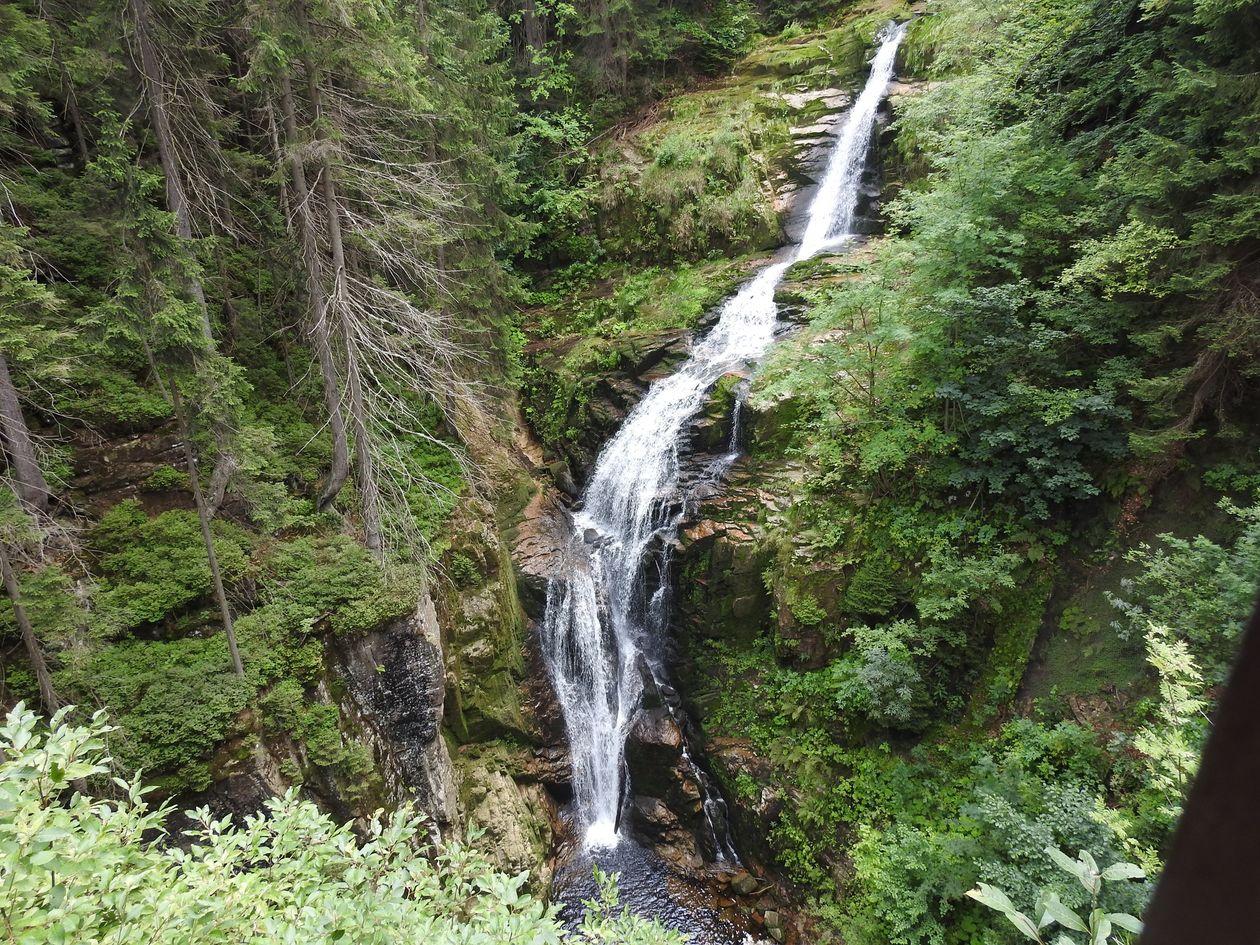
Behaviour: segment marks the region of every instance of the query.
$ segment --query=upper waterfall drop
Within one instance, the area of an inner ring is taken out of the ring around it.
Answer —
[[[569,738],[575,800],[588,849],[616,846],[624,788],[624,745],[645,685],[642,666],[660,683],[666,672],[654,655],[666,616],[646,594],[645,570],[653,549],[670,546],[682,515],[668,500],[676,493],[680,477],[679,442],[684,428],[701,408],[710,389],[722,375],[764,355],[773,339],[777,315],[774,293],[788,266],[850,238],[876,112],[891,82],[896,53],[907,26],[892,23],[881,34],[868,81],[845,120],[809,209],[803,241],[783,259],[766,267],[723,304],[717,324],[675,374],[655,383],[600,453],[584,495],[569,544],[567,578],[549,585],[542,635],[544,657],[562,709]]]
[[[893,78],[897,50],[907,28],[907,23],[889,25],[881,35],[881,44],[872,62],[868,81],[852,108],[829,159],[823,179],[811,203],[806,228],[794,256],[795,261],[805,260],[828,248],[852,237],[860,183],[873,132],[875,116]]]

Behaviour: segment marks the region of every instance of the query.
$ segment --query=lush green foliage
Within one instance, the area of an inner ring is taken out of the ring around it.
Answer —
[[[1205,670],[1212,685],[1224,682],[1245,621],[1253,607],[1260,570],[1260,504],[1242,508],[1225,499],[1222,506],[1237,520],[1239,533],[1231,545],[1224,547],[1203,535],[1188,539],[1171,534],[1161,535],[1157,546],[1142,545],[1129,552],[1128,559],[1142,568],[1136,577],[1123,583],[1119,595],[1112,595],[1112,602],[1122,613],[1121,632],[1145,634],[1151,624],[1176,629],[1176,639],[1185,642]]]
[[[1004,915],[1024,936],[1042,945],[1046,942],[1042,930],[1058,925],[1072,932],[1084,933],[1090,945],[1107,945],[1111,941],[1121,942],[1130,941],[1130,934],[1140,934],[1143,924],[1131,914],[1105,911],[1099,904],[1106,893],[1112,892],[1112,885],[1129,880],[1145,878],[1142,869],[1134,864],[1119,861],[1101,869],[1094,858],[1087,850],[1081,850],[1074,861],[1056,847],[1047,847],[1045,852],[1065,872],[1076,878],[1089,897],[1090,911],[1087,918],[1065,905],[1055,890],[1043,890],[1038,899],[1035,920],[1017,909],[1003,890],[983,883],[968,892],[968,896]],[[1079,940],[1061,931],[1054,939],[1056,945],[1073,945]]]
[[[967,887],[982,881],[1023,904],[1051,886],[1070,910],[1090,905],[1045,855],[1044,849],[1091,850],[1105,862],[1136,858],[1154,876],[1208,726],[1212,686],[1223,682],[1257,583],[1250,460],[1256,352],[1240,338],[1256,336],[1255,307],[1238,296],[1254,290],[1256,188],[1257,14],[1253,4],[1224,10],[1188,3],[1006,3],[983,8],[958,0],[911,24],[905,65],[938,84],[897,103],[897,197],[886,209],[891,235],[839,265],[817,260],[793,272],[813,322],[775,352],[753,385],[752,455],[759,476],[788,461],[804,466],[804,482],[778,477],[794,500],[769,527],[766,581],[777,608],[761,640],[698,649],[697,664],[723,668],[716,684],[697,680],[711,731],[746,738],[769,764],[781,806],[768,841],[781,866],[819,895],[819,911],[856,944],[1016,941],[1015,928],[965,899]],[[1025,673],[1059,637],[1101,663],[1122,653],[1133,674],[1090,697],[1018,699]],[[1206,479],[1231,521],[1175,505],[1206,454],[1230,457]],[[1140,914],[1143,889],[1127,882],[1104,911]],[[1179,523],[1176,534],[1133,533],[1149,507]]]
[[[528,876],[496,873],[482,856],[460,843],[433,850],[426,822],[407,807],[386,818],[379,811],[362,833],[340,826],[291,791],[239,825],[212,818],[206,808],[189,813],[195,826],[179,845],[162,841],[167,808],[150,809],[139,781],[115,778],[110,794],[84,793],[85,782],[110,785],[111,759],[105,748],[112,729],[99,714],[87,727],[71,726],[59,715],[45,731],[36,716],[19,703],[0,730],[0,859],[6,879],[0,894],[0,910],[9,940],[26,945],[78,942],[173,943],[339,941],[355,943],[390,943],[403,940],[490,945],[511,941],[673,945],[682,939],[657,925],[593,907],[579,932],[565,932],[545,905],[521,891]],[[609,906],[615,905],[615,888],[603,883]]]
[[[491,452],[511,438],[507,423],[433,393],[467,383],[489,399],[520,385],[530,423],[560,453],[592,422],[593,389],[666,331],[693,328],[780,234],[773,198],[794,146],[788,120],[823,118],[789,99],[858,79],[875,25],[906,8],[886,2],[845,12],[794,2],[608,0],[583,6],[540,0],[527,5],[150,0],[165,92],[145,91],[134,4],[21,0],[0,7],[0,342],[57,499],[47,542],[19,541],[22,596],[65,697],[113,710],[112,765],[143,770],[164,793],[200,790],[262,738],[318,769],[282,774],[341,778],[352,803],[373,796],[377,773],[327,693],[327,646],[411,611],[422,592],[420,566],[454,547],[449,574],[471,598],[482,568],[448,532],[470,480],[454,449],[461,435]],[[1255,5],[1183,0],[942,0],[910,27],[903,67],[933,84],[897,101],[887,238],[841,262],[819,259],[797,268],[788,289],[812,320],[764,366],[752,395],[753,464],[789,472],[759,560],[774,607],[771,626],[695,652],[707,729],[744,740],[768,763],[766,784],[736,778],[732,796],[776,801],[765,834],[769,852],[851,945],[953,945],[1014,941],[1016,901],[1072,930],[1142,911],[1145,883],[1098,889],[1085,854],[1076,883],[1045,850],[1090,850],[1106,863],[1135,859],[1156,876],[1260,573],[1260,518],[1254,460],[1257,305],[1260,17]],[[30,841],[43,846],[11,870],[4,915],[88,938],[232,940],[300,920],[300,938],[564,939],[548,913],[462,847],[417,859],[421,826],[405,811],[360,842],[290,796],[238,829],[206,820],[191,850],[151,846],[140,833],[160,823],[126,779],[114,801],[72,792],[71,779],[103,781],[102,730],[56,728],[46,743],[25,714],[10,718],[4,856]],[[355,477],[334,502],[320,497],[336,451],[314,334],[318,278],[302,282],[311,246],[335,273],[324,288],[360,291],[358,321],[335,334],[339,365],[356,345],[395,367],[365,380],[373,418],[350,438],[393,475]],[[1121,653],[1133,668],[1127,691],[1021,698],[1035,641],[1063,639],[1091,660]],[[1134,531],[1165,483],[1222,454],[1231,461],[1205,477],[1230,522]],[[190,490],[213,489],[223,459],[233,464],[212,529],[246,670],[235,676],[216,622],[210,572]],[[292,154],[311,176],[344,188],[304,243]],[[373,487],[383,485],[396,560],[377,561],[362,545]],[[646,941],[660,934],[605,917],[582,933],[588,941]],[[26,665],[4,665],[9,699],[37,693]],[[426,318],[376,332],[386,301]],[[431,325],[462,354],[418,346],[414,328]],[[425,168],[424,201],[403,200],[398,178]],[[189,437],[204,474],[190,479],[174,451]],[[156,111],[165,104],[174,145],[163,146]],[[343,269],[328,224],[346,224]],[[663,103],[659,96],[698,76],[703,85]],[[11,606],[4,607],[0,633],[18,639]],[[185,188],[187,221],[172,200],[172,185]]]
[[[98,600],[104,632],[115,634],[167,620],[190,604],[207,598],[211,591],[211,576],[195,513],[187,511],[170,511],[149,519],[138,502],[130,499],[110,509],[93,531],[90,539],[93,551],[99,556],[96,569],[103,581]],[[216,527],[216,548],[226,579],[240,579],[246,566],[247,537],[240,528],[220,521]]]

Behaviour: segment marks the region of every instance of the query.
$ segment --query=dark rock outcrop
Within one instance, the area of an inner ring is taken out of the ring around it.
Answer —
[[[425,593],[413,614],[331,648],[332,662],[343,688],[339,702],[344,716],[350,717],[372,748],[391,800],[396,804],[411,799],[443,828],[456,824],[454,775],[449,754],[441,732],[446,683],[440,630],[432,599]]]

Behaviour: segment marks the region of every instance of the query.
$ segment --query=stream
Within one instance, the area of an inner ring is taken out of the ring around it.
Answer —
[[[878,109],[889,88],[905,24],[890,24],[880,35],[867,83],[844,119],[811,202],[800,243],[788,247],[722,305],[716,324],[676,373],[655,383],[600,453],[573,518],[563,577],[549,583],[541,638],[544,657],[564,718],[572,765],[574,850],[566,869],[572,880],[557,898],[571,904],[594,892],[589,880],[591,864],[619,873],[622,903],[691,934],[693,943],[739,942],[744,937],[689,892],[630,831],[628,809],[633,795],[626,763],[626,741],[647,694],[673,694],[670,669],[663,659],[670,612],[669,553],[683,518],[680,452],[686,430],[720,377],[760,360],[773,342],[778,320],[774,292],[791,264],[842,247],[854,239],[855,212]],[[688,756],[685,741],[682,760],[701,789],[706,852],[717,865],[739,865],[727,824],[725,802],[709,774]],[[734,436],[729,453],[705,470],[711,480],[725,473],[739,453]],[[676,697],[662,700],[670,714],[683,712]]]

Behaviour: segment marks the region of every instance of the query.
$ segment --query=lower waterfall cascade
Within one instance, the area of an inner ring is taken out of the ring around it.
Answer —
[[[684,514],[678,503],[682,435],[721,376],[762,359],[774,339],[778,313],[774,292],[790,266],[853,240],[860,186],[880,106],[893,79],[896,53],[907,26],[892,23],[881,32],[868,80],[843,121],[811,203],[800,243],[789,247],[721,306],[717,323],[674,374],[654,383],[599,455],[573,519],[564,576],[549,583],[541,636],[544,659],[561,708],[570,748],[575,811],[585,850],[614,849],[623,838],[621,815],[629,791],[624,748],[648,684],[668,688],[668,672],[659,655],[669,616],[668,554]],[[707,776],[692,764],[706,793],[704,808],[716,859],[736,857],[726,833],[724,805]],[[739,453],[733,437],[729,453],[705,471],[711,479],[721,478]]]

